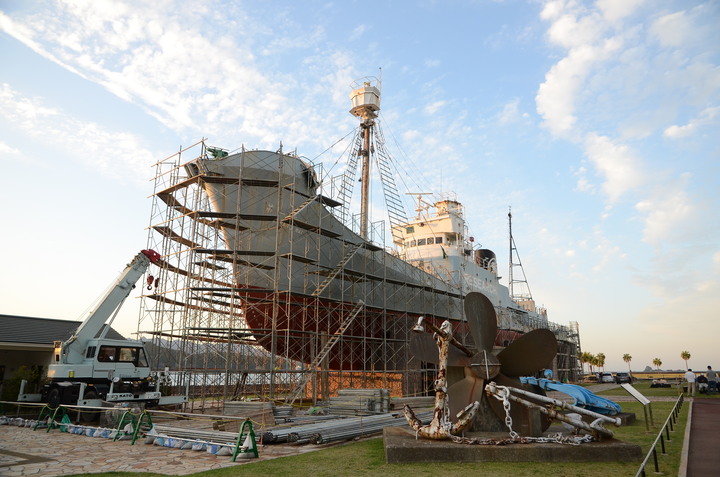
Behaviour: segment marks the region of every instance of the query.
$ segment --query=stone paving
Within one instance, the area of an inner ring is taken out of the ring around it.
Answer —
[[[239,465],[245,463],[308,452],[326,447],[310,445],[300,446],[278,445],[268,446],[259,449],[259,459],[238,459],[234,463],[231,456],[216,456],[203,451],[183,450],[144,444],[139,440],[133,445],[128,441],[115,441],[66,433],[54,429],[47,433],[45,429],[31,430],[33,428],[2,425],[0,429],[0,477],[42,476],[46,477],[116,471],[141,472],[152,472],[170,475],[185,475],[208,470]]]

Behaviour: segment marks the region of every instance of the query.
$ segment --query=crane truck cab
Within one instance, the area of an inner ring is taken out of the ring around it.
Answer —
[[[40,394],[24,394],[24,382],[17,401],[42,401],[54,408],[61,404],[88,406],[101,406],[103,401],[114,402],[140,401],[149,404],[177,404],[187,402],[187,394],[182,396],[161,396],[160,383],[151,371],[142,341],[109,339],[105,337],[120,307],[150,265],[160,260],[160,255],[152,250],[142,250],[126,267],[114,284],[68,340],[55,342],[52,361],[48,368],[49,383],[44,386]]]
[[[52,381],[43,388],[41,401],[48,403],[53,408],[60,404],[101,405],[102,401],[114,402],[133,401],[143,401],[150,404],[159,404],[162,397],[157,387],[157,383],[151,372],[142,342],[131,340],[94,339],[88,341],[85,356],[81,363],[69,364],[60,362],[62,351],[62,342],[56,342],[54,356],[57,363],[48,367],[48,378]]]

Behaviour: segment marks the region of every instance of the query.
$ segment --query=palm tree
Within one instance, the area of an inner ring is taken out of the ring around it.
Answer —
[[[688,361],[691,357],[691,355],[689,351],[682,351],[680,357],[684,360],[686,364],[686,369],[690,369],[688,367]]]
[[[631,374],[630,365],[631,359],[632,361],[632,356],[629,354],[624,354],[622,358],[624,362],[626,362],[628,365],[629,374]]]
[[[606,355],[605,357],[604,353],[599,353],[596,355],[597,359],[597,365],[603,369],[604,372],[604,367]]]
[[[577,358],[581,363],[581,370],[584,375],[585,372],[585,368],[584,366],[585,362],[584,357],[584,353],[582,352],[578,354]]]
[[[659,371],[661,364],[662,366],[662,361],[658,358],[654,358],[653,361],[653,363],[657,369]]]
[[[593,355],[588,352],[582,352],[579,358],[582,364],[588,364],[588,373],[592,372],[591,371],[591,363],[593,356]]]
[[[593,355],[591,361],[591,366],[595,366],[599,367],[600,365],[598,355]]]

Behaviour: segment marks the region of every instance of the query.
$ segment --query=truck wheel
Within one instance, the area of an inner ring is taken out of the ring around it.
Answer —
[[[56,409],[60,404],[61,398],[60,393],[60,389],[54,386],[48,393],[47,402],[48,406],[52,409]]]
[[[79,417],[79,421],[90,423],[98,421],[100,416],[101,411],[95,410],[87,410],[85,411],[81,411]],[[84,399],[97,399],[98,395],[96,391],[92,390],[88,390],[84,395]]]

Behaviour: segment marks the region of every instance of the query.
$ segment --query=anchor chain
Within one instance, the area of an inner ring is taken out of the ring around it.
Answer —
[[[558,433],[543,437],[521,437],[500,439],[486,438],[473,438],[450,435],[450,439],[455,443],[470,445],[503,445],[518,444],[541,443],[553,443],[569,445],[579,445],[591,442],[595,440],[592,435],[574,436],[569,436]]]
[[[495,396],[502,401],[503,408],[505,412],[505,423],[508,428],[511,439],[518,439],[519,435],[512,427],[513,423],[512,418],[510,412],[511,405],[509,401],[509,396],[510,392],[508,388],[504,387],[497,387],[500,392],[500,397]]]

